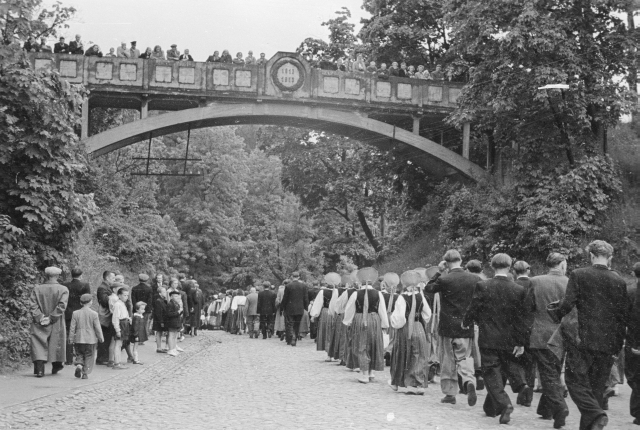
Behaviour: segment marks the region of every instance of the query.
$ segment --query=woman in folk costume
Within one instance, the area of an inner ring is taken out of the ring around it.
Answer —
[[[224,294],[221,305],[219,314],[221,314],[221,324],[220,328],[225,331],[229,332],[229,327],[230,321],[229,314],[232,297],[231,296],[231,291],[227,290]]]
[[[227,322],[228,332],[232,334],[237,334],[237,313],[232,307],[234,301],[237,295],[237,290],[232,290],[231,297],[227,313]]]
[[[350,370],[354,370],[358,369],[357,355],[353,349],[353,326],[347,326],[341,323],[343,336],[343,345],[341,348],[340,365],[344,365]],[[346,310],[346,307],[352,295],[357,292],[356,285],[350,274],[345,274],[341,276],[341,283],[346,289],[339,299],[336,307],[342,314],[342,322],[344,321],[344,314]]]
[[[397,391],[399,387],[412,387],[416,389],[416,394],[422,395],[428,384],[429,365],[428,360],[429,347],[424,326],[431,318],[431,310],[427,300],[417,285],[422,281],[419,273],[415,271],[408,271],[403,273],[401,278],[405,291],[398,298],[390,320],[392,326],[397,330],[391,360],[391,380],[390,385],[393,390]]]
[[[311,327],[309,308],[304,310],[303,316],[302,316],[299,328],[299,335],[298,340],[300,340],[308,334],[310,333]]]
[[[333,322],[333,332],[331,337],[329,350],[328,353],[334,360],[340,360],[340,365],[345,365],[344,356],[345,340],[346,326],[342,323],[344,319],[344,313],[348,299],[345,286],[339,286],[342,282],[342,277],[336,273],[334,273],[335,280],[333,281],[335,285],[334,290],[337,293],[334,293],[335,302],[329,305],[332,308],[334,313]]]
[[[325,275],[325,282],[327,286],[323,286],[316,296],[310,311],[311,317],[317,319],[318,323],[318,330],[316,340],[316,347],[317,351],[324,351],[329,352],[331,339],[333,334],[334,312],[333,306],[337,300],[337,290],[334,289],[336,282],[339,283],[341,277],[336,273],[331,273]],[[334,361],[330,354],[325,361],[329,362]]]
[[[381,285],[382,291],[385,302],[388,317],[389,319],[394,309],[399,294],[395,293],[400,282],[400,278],[395,272],[389,272],[384,275]],[[396,329],[391,326],[388,328],[389,342],[385,349],[385,353],[384,355],[386,363],[389,364],[394,341],[395,337]]]
[[[277,308],[274,326],[274,331],[279,337],[281,341],[285,339],[285,332],[286,328],[285,323],[285,319],[283,311],[280,307],[284,293],[285,286],[290,280],[285,280],[283,285],[278,288],[276,299],[276,308]]]
[[[231,308],[234,312],[234,319],[235,331],[232,332],[235,334],[242,335],[246,329],[246,297],[241,289],[239,289],[235,292],[237,293],[232,302]]]
[[[372,285],[378,277],[377,271],[372,268],[363,268],[358,271],[357,276],[363,287],[356,293],[352,295],[346,306],[343,324],[348,325],[353,325],[354,334],[353,339],[354,348],[357,352],[359,367],[362,374],[358,381],[366,384],[374,379],[374,371],[383,371],[385,366],[383,355],[384,350],[382,330],[389,327],[384,298],[381,292],[373,289]]]
[[[220,295],[214,295],[214,299],[209,306],[207,310],[208,324],[211,329],[215,329],[221,325],[221,314],[220,309],[221,311],[222,297],[225,295],[221,293]]]

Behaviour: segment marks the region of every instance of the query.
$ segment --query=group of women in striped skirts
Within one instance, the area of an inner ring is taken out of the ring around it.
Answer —
[[[416,394],[423,394],[428,382],[430,354],[432,350],[428,333],[432,312],[428,301],[421,290],[427,279],[426,274],[416,270],[407,271],[400,276],[394,273],[388,273],[378,279],[378,272],[372,268],[364,268],[342,276],[330,272],[324,277],[325,284],[315,298],[309,314],[317,323],[317,350],[327,352],[327,362],[337,361],[351,370],[361,372],[358,381],[365,384],[374,380],[376,371],[385,371],[385,351],[390,352],[391,376],[389,384],[396,392],[401,387],[409,388]],[[395,291],[402,282],[402,294]]]

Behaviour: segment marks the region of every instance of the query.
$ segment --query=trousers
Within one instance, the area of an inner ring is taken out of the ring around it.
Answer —
[[[606,414],[603,409],[603,396],[614,359],[610,353],[584,349],[567,342],[567,350],[565,376],[565,381],[570,395],[581,414],[579,430],[586,430],[592,427],[593,422],[601,416]]]
[[[543,392],[537,407],[537,414],[546,417],[552,417],[557,412],[567,408],[564,396],[564,389],[560,378],[562,370],[562,362],[550,349],[531,349],[529,350],[537,364],[538,369]]]
[[[475,377],[474,360],[472,356],[473,338],[452,338],[440,336],[438,341],[440,348],[439,353],[441,388],[442,392],[446,395],[456,396],[458,389],[458,375],[460,375],[463,388],[467,382],[475,383]]]
[[[74,344],[75,356],[74,365],[82,365],[83,369],[83,374],[87,375],[92,372],[95,360],[96,344],[83,344],[77,343]]]
[[[101,326],[102,332],[103,332],[104,342],[98,344],[97,351],[97,362],[107,363],[110,359],[109,351],[113,334],[111,326]]]
[[[304,315],[285,315],[286,334],[286,338],[287,344],[295,344],[299,336],[299,331],[301,320]]]
[[[483,407],[483,409],[487,416],[494,417],[502,413],[505,408],[512,404],[510,399],[504,390],[507,377],[509,380],[515,393],[525,385],[524,378],[524,371],[510,350],[501,350],[484,348],[480,348],[482,364],[482,372],[486,387],[488,392]]]
[[[275,316],[273,315],[260,315],[260,331],[262,332],[263,338],[266,338],[269,334],[269,336],[273,334],[274,330],[274,322]]]
[[[624,369],[628,384],[632,390],[630,398],[630,415],[635,418],[640,418],[640,357],[632,353],[629,348],[626,348],[625,353],[625,364]]]

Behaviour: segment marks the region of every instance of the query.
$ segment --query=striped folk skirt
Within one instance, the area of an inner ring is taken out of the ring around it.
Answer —
[[[408,324],[396,331],[395,340],[391,357],[391,385],[395,385],[401,387],[411,387],[426,388],[428,384],[428,374],[430,366],[428,359],[429,358],[430,348],[423,325],[417,321],[413,326],[413,332],[410,340],[408,337]]]
[[[236,320],[237,331],[245,331],[246,329],[246,306],[244,305],[239,305],[236,314],[237,322]]]
[[[353,322],[354,329],[353,344],[353,349],[356,354],[359,367],[361,371],[383,371],[385,364],[383,356],[384,352],[383,336],[380,317],[377,313],[369,313],[368,316],[367,326],[364,325],[363,313],[356,313]]]
[[[353,323],[349,326],[345,326],[345,342],[344,359],[347,368],[352,370],[358,368],[359,364],[358,365],[357,353],[354,349],[354,333],[355,329]]]
[[[332,317],[329,316],[328,312],[328,308],[323,307],[320,314],[318,318],[318,330],[316,340],[316,351],[328,351],[332,334]]]
[[[229,328],[229,333],[233,334],[237,334],[238,330],[238,310],[232,311],[231,308],[228,312],[228,320],[230,321]]]
[[[233,325],[233,319],[234,321],[233,315],[233,311],[229,309],[225,314],[225,330],[230,333]]]
[[[346,326],[343,324],[344,314],[336,314],[333,319],[334,320],[333,327],[333,336],[332,336],[328,353],[331,357],[337,360],[342,359],[344,346],[344,335]]]

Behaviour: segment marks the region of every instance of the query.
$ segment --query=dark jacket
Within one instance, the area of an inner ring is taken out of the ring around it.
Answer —
[[[65,44],[67,43],[62,44],[59,42],[55,44],[54,45],[54,53],[58,53],[67,54],[69,53],[69,45]]]
[[[628,323],[630,304],[624,279],[603,265],[595,265],[574,270],[569,277],[565,298],[559,302],[558,308],[549,312],[558,322],[576,306],[578,312],[578,330],[581,348],[588,350],[617,354],[621,350]]]
[[[399,77],[400,71],[400,69],[398,68],[391,67],[387,70],[389,70],[389,74],[390,76]]]
[[[221,57],[219,56],[215,57],[212,55],[207,58],[206,62],[219,62],[221,61]]]
[[[80,55],[84,54],[85,50],[81,47],[78,47],[78,43],[74,40],[69,43],[68,48],[68,52],[71,54]]]
[[[258,293],[258,301],[257,310],[258,314],[263,315],[274,315],[276,311],[276,307],[275,303],[276,299],[276,295],[273,291],[269,290],[265,290]]]
[[[475,333],[472,325],[466,330],[461,327],[462,320],[471,302],[478,279],[477,275],[465,271],[461,268],[452,269],[452,270],[447,274],[437,273],[432,280],[429,281],[425,289],[425,293],[431,294],[440,293],[440,302],[441,306],[440,315],[440,320],[438,330],[439,335],[451,338],[473,338]]]
[[[525,297],[529,294],[531,286],[531,279],[527,276],[522,276],[524,277],[519,277],[513,281],[522,286],[525,288]],[[528,311],[525,316],[525,323],[527,327],[527,339],[531,338],[530,337],[531,331],[533,325],[534,319],[533,315]],[[527,346],[529,345],[524,345]]]
[[[377,72],[377,78],[381,80],[388,80],[390,75],[389,69],[384,69],[380,68]]]
[[[232,63],[233,61],[233,60],[230,54],[222,54],[219,62],[224,63]]]
[[[180,312],[180,308],[179,304],[172,300],[169,300],[166,307],[164,315],[165,329],[180,329],[182,325],[182,321]]]
[[[548,274],[534,277],[529,280],[530,287],[527,293],[526,304],[527,311],[531,317],[533,322],[529,340],[529,347],[536,349],[548,349],[547,343],[559,325],[555,323],[547,311],[546,308],[549,303],[558,301],[563,299],[565,295],[568,278],[561,274],[560,270],[551,270]]]
[[[165,323],[165,318],[167,303],[164,298],[158,297],[154,303],[153,312],[153,327],[152,327],[154,331],[165,331],[166,326]]]
[[[294,316],[297,315],[303,315],[305,310],[307,310],[309,305],[309,300],[307,286],[303,283],[299,281],[293,281],[286,286],[284,292],[281,307],[284,311],[286,315]]]
[[[108,285],[106,281],[103,281],[97,290],[98,311],[100,322],[103,327],[108,327],[112,325],[111,320],[111,312],[109,306],[109,297],[112,293],[110,286]]]
[[[68,302],[67,307],[65,311],[65,320],[69,323],[72,318],[73,312],[82,308],[83,307],[80,301],[80,297],[84,294],[91,294],[91,289],[89,284],[78,279],[72,279],[72,281],[64,284],[68,289],[69,291]],[[69,327],[69,324],[66,325]]]
[[[131,289],[130,297],[133,305],[135,308],[136,303],[140,301],[146,303],[145,312],[143,313],[148,314],[153,312],[154,304],[153,291],[151,287],[147,282],[141,282],[137,285]]]
[[[470,306],[463,319],[464,326],[471,327],[474,322],[478,324],[479,330],[479,347],[488,349],[511,350],[516,346],[525,346],[527,342],[525,321],[524,317],[525,309],[525,288],[502,276],[497,276],[477,283]]]
[[[180,290],[180,294],[183,305],[183,310],[185,319],[188,319],[190,315],[190,300],[189,300],[186,292]]]

